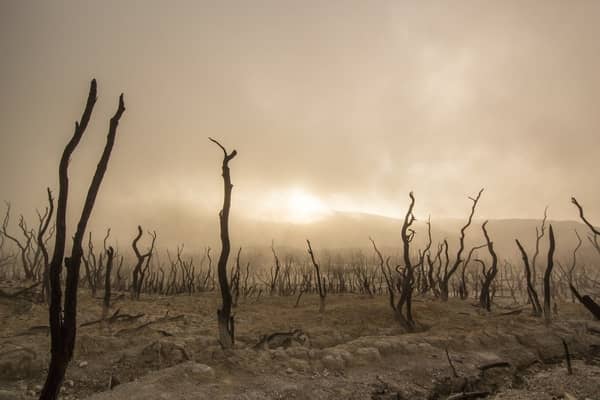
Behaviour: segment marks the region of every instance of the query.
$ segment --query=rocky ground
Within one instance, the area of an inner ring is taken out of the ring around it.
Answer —
[[[527,307],[520,312],[498,307],[491,313],[484,312],[467,301],[454,300],[444,303],[428,298],[417,298],[414,307],[420,330],[414,333],[406,333],[393,318],[386,298],[351,295],[328,295],[326,313],[318,314],[318,296],[304,296],[299,307],[294,309],[295,297],[266,297],[242,300],[236,310],[236,348],[223,351],[216,340],[216,313],[218,298],[214,293],[186,296],[145,298],[135,302],[118,295],[108,317],[114,316],[109,322],[96,322],[101,316],[101,300],[91,298],[88,291],[80,291],[78,335],[75,356],[68,370],[62,397],[66,399],[114,400],[171,399],[457,399],[478,398],[501,399],[600,399],[600,323],[592,320],[581,306],[569,303],[558,305],[559,313],[550,326],[530,316]],[[0,400],[35,398],[43,382],[47,365],[49,341],[46,306],[19,299],[0,298]],[[273,339],[268,346],[257,346],[262,335],[296,330],[296,334],[288,340]],[[573,356],[573,374],[567,374],[562,338],[566,341]]]

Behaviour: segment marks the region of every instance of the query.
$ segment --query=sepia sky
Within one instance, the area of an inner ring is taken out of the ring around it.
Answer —
[[[46,185],[57,191],[58,159],[82,112],[91,77],[98,79],[99,96],[90,127],[71,161],[73,213],[77,213],[105,141],[109,119],[116,109],[118,95],[123,90],[127,109],[119,127],[117,141],[93,218],[110,225],[134,216],[167,212],[185,216],[217,212],[221,202],[220,150],[206,139],[210,135],[240,153],[231,163],[234,187],[233,212],[237,216],[306,222],[335,210],[398,216],[405,212],[408,190],[416,192],[418,216],[463,217],[471,204],[466,197],[486,187],[478,215],[487,218],[539,218],[548,204],[552,219],[577,219],[569,198],[575,194],[594,219],[600,222],[600,162],[600,2],[594,1],[190,1],[47,1],[3,0],[0,9],[0,199],[11,201],[15,212],[27,213],[44,205]]]

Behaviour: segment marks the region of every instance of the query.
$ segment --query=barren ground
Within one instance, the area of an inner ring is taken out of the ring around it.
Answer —
[[[462,392],[486,392],[488,399],[600,399],[600,323],[593,321],[581,306],[568,303],[559,305],[559,314],[548,328],[541,320],[530,317],[528,307],[518,314],[506,314],[510,309],[497,307],[491,314],[483,312],[468,301],[451,300],[445,304],[429,298],[417,298],[414,306],[420,332],[407,333],[394,320],[386,298],[351,295],[329,295],[325,314],[318,314],[318,296],[304,296],[299,308],[294,308],[295,297],[261,297],[258,301],[241,299],[236,311],[236,349],[224,352],[216,340],[217,293],[207,293],[193,296],[147,297],[135,302],[122,297],[116,301],[109,315],[119,309],[119,315],[144,315],[131,319],[118,319],[111,323],[99,323],[79,328],[75,356],[68,370],[62,398],[99,400],[184,399],[445,399]],[[45,376],[49,344],[46,306],[22,300],[0,299],[0,400],[35,398]],[[294,341],[274,349],[255,349],[261,335],[301,329],[309,339],[303,343]],[[80,291],[79,324],[99,319],[101,314],[100,300],[91,298],[88,291]],[[573,356],[573,375],[567,374],[561,337],[565,339]],[[455,377],[446,355],[446,348],[456,370]],[[109,391],[110,378],[118,384]],[[495,362],[509,363],[485,369]]]

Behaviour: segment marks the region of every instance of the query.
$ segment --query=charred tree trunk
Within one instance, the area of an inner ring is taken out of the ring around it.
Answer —
[[[539,298],[532,281],[532,276],[529,264],[528,256],[525,250],[519,241],[520,240],[515,239],[517,245],[521,253],[524,265],[525,271],[525,275],[528,297],[533,309],[532,312],[535,317],[540,317],[542,314],[542,308],[539,301]]]
[[[485,221],[482,226],[482,228],[486,241],[488,250],[490,254],[492,259],[492,263],[489,270],[486,273],[485,266],[483,271],[484,279],[482,283],[482,288],[480,298],[480,305],[489,312],[491,309],[491,303],[490,288],[492,283],[496,276],[498,271],[497,266],[497,256],[493,247],[493,243],[490,239],[486,227],[488,221]]]
[[[57,399],[65,374],[68,364],[72,358],[75,344],[76,333],[77,291],[79,280],[79,271],[83,253],[82,242],[89,219],[102,181],[107,168],[114,143],[119,121],[125,109],[122,94],[120,97],[117,111],[110,121],[106,145],[87,193],[83,209],[73,241],[71,256],[65,260],[67,271],[64,306],[64,315],[62,305],[61,272],[65,249],[66,235],[66,216],[69,180],[68,175],[68,168],[70,157],[79,143],[88,125],[96,99],[96,81],[92,80],[86,106],[80,122],[75,124],[75,131],[73,136],[66,146],[59,165],[59,195],[57,203],[56,231],[55,246],[50,268],[50,297],[49,318],[51,337],[51,358],[48,373],[40,396],[40,400],[50,400]]]
[[[219,338],[222,347],[227,349],[233,347],[234,341],[234,319],[231,314],[232,304],[232,297],[227,276],[227,264],[230,251],[230,243],[228,222],[231,204],[231,195],[233,186],[231,182],[229,163],[237,154],[237,150],[233,150],[230,154],[216,139],[208,138],[214,143],[218,145],[222,150],[224,154],[222,165],[222,174],[224,185],[224,194],[223,207],[219,214],[220,226],[220,236],[222,247],[220,256],[218,262],[218,278],[221,292],[222,302],[221,308],[217,310]]]
[[[319,264],[316,261],[310,242],[307,238],[308,251],[314,268],[315,268],[316,280],[320,303],[319,309],[319,313],[323,313],[325,311],[327,288],[325,284],[324,277],[322,277]]]
[[[37,236],[38,246],[42,252],[43,257],[42,296],[45,302],[49,303],[50,299],[50,288],[49,275],[50,261],[49,256],[44,238],[44,236],[48,228],[53,214],[54,208],[54,200],[51,192],[49,188],[47,188],[47,192],[49,205],[48,212],[43,224],[38,232],[38,238]]]
[[[107,315],[110,307],[111,287],[111,274],[113,265],[114,257],[114,250],[112,246],[106,250],[107,257],[107,261],[105,277],[105,286],[103,302],[103,319]]]
[[[447,301],[449,294],[449,281],[460,265],[464,260],[461,258],[464,251],[466,230],[468,229],[471,224],[476,208],[484,189],[482,188],[478,193],[478,194],[475,198],[469,197],[473,204],[472,203],[471,211],[466,224],[462,227],[460,231],[459,246],[456,257],[452,266],[449,270],[446,268],[442,277],[439,281],[440,293],[440,297],[442,301]]]
[[[547,263],[547,267],[544,276],[544,315],[546,323],[550,322],[552,317],[551,302],[551,287],[550,283],[552,271],[554,264],[555,239],[552,225],[550,223],[549,228],[549,246]]]
[[[408,330],[412,330],[415,325],[412,315],[412,297],[414,278],[414,268],[410,256],[410,244],[414,236],[414,231],[410,228],[415,220],[413,213],[415,199],[412,192],[409,193],[410,200],[410,204],[401,229],[401,238],[403,245],[403,256],[404,268],[401,273],[401,282],[397,283],[400,290],[399,299],[395,307],[396,317]]]
[[[594,319],[600,320],[600,307],[590,296],[586,295],[581,295],[573,285],[570,285],[570,289],[573,294],[578,300],[582,304],[586,307],[586,309],[596,318]]]
[[[156,239],[156,232],[150,233],[152,240],[150,249],[147,253],[143,254],[139,251],[137,244],[141,237],[143,232],[141,226],[138,226],[138,232],[132,243],[132,247],[136,256],[137,260],[136,264],[133,270],[132,291],[132,299],[139,300],[143,284],[145,273],[149,267],[149,263],[153,253]],[[146,261],[144,271],[142,267]]]
[[[280,268],[280,262],[278,257],[274,248],[274,242],[272,241],[271,249],[274,257],[275,264],[275,268],[274,273],[272,272],[271,280],[270,285],[270,293],[271,297],[275,292],[276,286],[277,285]]]

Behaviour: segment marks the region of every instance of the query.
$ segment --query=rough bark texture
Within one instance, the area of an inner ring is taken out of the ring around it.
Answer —
[[[68,168],[70,157],[79,143],[88,125],[96,99],[96,81],[92,80],[87,102],[80,123],[76,123],[74,135],[65,147],[59,166],[59,195],[57,203],[56,231],[55,246],[50,268],[50,297],[49,318],[51,337],[51,359],[47,377],[41,392],[40,399],[48,400],[57,398],[61,387],[68,364],[72,357],[75,344],[76,331],[77,293],[80,266],[83,253],[82,242],[89,219],[102,181],[106,171],[115,139],[118,123],[125,109],[122,95],[120,96],[118,110],[110,121],[106,144],[87,193],[83,209],[73,241],[71,256],[64,260],[67,268],[64,307],[63,313],[61,280],[62,264],[65,252],[66,232],[66,218],[68,191]]]
[[[234,320],[231,314],[232,304],[232,297],[227,276],[227,264],[230,251],[230,243],[228,223],[231,204],[231,195],[233,186],[231,182],[229,163],[237,154],[237,150],[233,150],[230,154],[216,139],[208,138],[214,143],[218,145],[222,150],[224,154],[222,165],[222,174],[224,185],[224,194],[223,207],[219,214],[220,226],[220,236],[222,247],[220,256],[218,262],[218,277],[222,299],[222,307],[217,311],[218,323],[218,331],[220,343],[223,348],[232,348],[234,343]]]
[[[553,269],[554,263],[555,239],[552,225],[550,223],[549,228],[549,246],[547,263],[547,267],[544,276],[544,317],[546,322],[549,323],[552,317],[551,302],[551,286],[550,284],[552,271]]]
[[[532,312],[534,316],[538,317],[542,315],[542,308],[539,301],[539,298],[532,281],[532,276],[529,264],[528,256],[525,250],[519,241],[520,240],[514,239],[521,253],[524,265],[528,297],[533,309]]]

